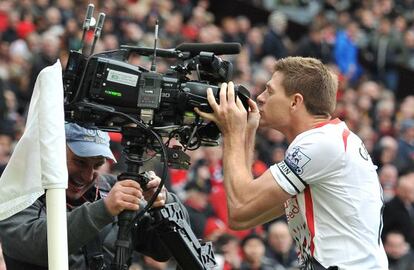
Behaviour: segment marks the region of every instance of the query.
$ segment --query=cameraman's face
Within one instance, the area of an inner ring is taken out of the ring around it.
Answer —
[[[72,200],[76,200],[80,198],[87,190],[93,186],[98,176],[97,170],[105,163],[105,158],[101,157],[82,157],[76,156],[67,146],[67,156],[68,178],[68,188],[66,192],[67,197]]]

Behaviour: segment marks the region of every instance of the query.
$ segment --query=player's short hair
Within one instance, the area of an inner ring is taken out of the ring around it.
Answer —
[[[282,85],[284,88],[287,96],[288,96],[298,93],[303,96],[305,105],[308,112],[314,115],[330,115],[334,112],[336,104],[336,96],[338,85],[338,77],[332,72],[318,59],[306,57],[286,57],[277,61],[275,65],[275,72],[279,72],[283,74],[283,80]]]

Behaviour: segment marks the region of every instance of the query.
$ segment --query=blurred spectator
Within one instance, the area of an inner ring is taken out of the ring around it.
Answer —
[[[379,100],[375,107],[375,111],[374,121],[373,125],[377,132],[379,137],[386,136],[386,135],[393,136],[395,135],[394,125],[395,113],[395,104],[393,99],[383,99]]]
[[[247,36],[248,34],[251,29],[251,22],[249,18],[245,16],[241,15],[237,17],[236,18],[236,19],[238,27],[238,35],[242,44],[245,44],[247,39]]]
[[[298,24],[303,25],[309,24],[312,20],[320,11],[322,7],[321,5],[321,1],[314,0],[306,1],[281,1],[263,0],[264,6],[265,7],[272,11],[275,10],[279,10],[286,14],[289,18],[291,20]]]
[[[246,46],[248,51],[249,57],[250,62],[258,62],[260,61],[263,54],[263,48],[262,46],[264,37],[263,33],[261,29],[257,27],[253,27],[248,33],[246,39]]]
[[[359,27],[357,23],[352,21],[347,24],[345,29],[338,32],[336,37],[336,41],[334,49],[335,61],[338,66],[341,73],[345,76],[347,80],[353,84],[355,84],[362,74],[362,69],[359,63],[358,58],[359,49],[357,43],[357,39],[359,35]]]
[[[253,99],[255,100],[258,95],[260,95],[265,88],[267,86],[265,86],[268,79],[269,74],[266,70],[262,69],[259,69],[254,72],[252,80],[253,80],[253,84],[250,89],[250,92]]]
[[[47,8],[45,12],[45,16],[47,24],[47,28],[48,28],[47,32],[59,36],[63,35],[63,34],[65,30],[62,24],[62,17],[60,11],[57,7],[53,6]]]
[[[361,126],[357,132],[357,134],[361,139],[363,142],[364,146],[369,153],[373,153],[374,147],[377,140],[377,135],[374,130],[370,125],[361,125]]]
[[[173,12],[166,17],[166,20],[160,32],[161,44],[163,48],[174,48],[178,45],[183,42],[183,39],[180,33],[181,30],[183,26],[183,17],[181,13],[177,12]]]
[[[259,131],[258,135],[256,148],[258,149],[259,153],[258,158],[263,161],[269,166],[273,164],[273,153],[274,149],[278,148],[287,149],[286,141],[284,135],[280,132],[273,129],[263,129]]]
[[[195,173],[194,177],[190,179],[185,188],[186,193],[186,197],[184,200],[184,204],[188,211],[192,228],[197,238],[202,239],[204,236],[204,232],[208,218],[213,215],[213,211],[208,201],[209,199],[208,197],[211,189],[209,181],[209,175],[208,168],[204,165],[200,165],[194,169]]]
[[[269,56],[264,56],[261,60],[261,64],[260,62],[261,68],[263,68],[267,73],[272,74],[273,74],[274,70],[274,66],[276,62],[276,58],[273,56],[267,55]],[[264,90],[263,88],[262,91]]]
[[[215,217],[209,217],[206,222],[203,232],[203,237],[204,241],[210,241],[214,244],[221,235],[225,234],[228,230],[227,226],[219,219]]]
[[[33,89],[38,75],[42,69],[46,67],[54,64],[58,58],[59,54],[60,46],[60,41],[58,37],[47,33],[41,36],[41,44],[42,44],[40,53],[35,55],[32,66],[32,70],[30,75],[30,79],[29,90],[25,93],[24,97],[24,101],[27,102],[30,100]]]
[[[8,9],[8,18],[7,27],[3,33],[2,34],[2,40],[3,40],[9,43],[13,42],[13,41],[18,39],[17,28],[18,25],[20,20],[18,12],[15,10],[10,9],[9,11]]]
[[[286,149],[284,146],[280,145],[279,146],[275,146],[272,150],[271,161],[273,164],[278,163],[284,160],[285,153]]]
[[[231,234],[223,234],[217,239],[215,247],[216,247],[216,253],[223,258],[223,263],[222,270],[227,270],[240,269],[242,258],[240,253],[239,244],[239,239]]]
[[[398,231],[403,234],[408,243],[410,243],[411,247],[414,247],[414,172],[406,175],[401,176],[398,183],[396,192],[396,196],[387,203],[385,205],[383,216],[384,225],[383,230],[383,238],[389,231]]]
[[[285,15],[279,11],[275,11],[269,16],[268,23],[269,28],[268,32],[264,35],[263,50],[263,55],[270,55],[278,59],[288,56],[288,39],[285,32],[287,27],[287,19]]]
[[[394,198],[395,194],[396,194],[396,190],[398,179],[398,171],[395,165],[390,164],[386,164],[380,168],[378,174],[379,176],[379,180],[383,190],[383,196],[384,202],[387,202]]]
[[[14,137],[14,129],[13,124],[14,123],[9,120],[1,120],[0,118],[0,177],[4,170],[11,156],[12,152],[13,143]]]
[[[308,35],[301,39],[296,50],[295,55],[307,57],[313,57],[319,59],[324,63],[331,63],[333,60],[333,49],[332,44],[328,42],[327,35],[330,34],[326,32],[330,30],[330,25],[321,25],[313,24],[310,28]]]
[[[395,158],[396,160],[398,148],[398,143],[396,139],[390,136],[383,136],[376,145],[375,149],[374,150],[373,158],[374,164],[375,164],[381,168],[383,166],[390,164],[396,165]]]
[[[370,67],[376,79],[384,83],[386,87],[394,91],[395,91],[398,83],[397,62],[402,51],[402,41],[399,36],[394,34],[392,30],[392,24],[389,18],[381,18],[377,31],[373,33],[368,46],[368,52],[366,56],[369,60]]]
[[[6,89],[4,92],[4,96],[6,104],[5,105],[6,112],[5,119],[9,119],[12,123],[23,122],[23,118],[18,112],[18,105],[16,96],[14,92],[10,90]]]
[[[270,258],[265,257],[265,245],[264,241],[262,237],[256,234],[251,234],[244,237],[241,243],[241,248],[244,256],[239,270],[261,269],[262,270],[285,270],[285,268],[276,261]]]
[[[273,223],[268,227],[266,254],[266,257],[273,259],[282,265],[287,269],[295,269],[299,267],[296,249],[292,238],[289,232],[288,224],[284,221],[277,221]]]
[[[209,204],[213,209],[214,215],[222,221],[228,229],[228,221],[227,204],[223,180],[222,155],[222,146],[219,147],[204,147],[203,150],[205,155],[206,167],[208,165],[209,179],[211,186],[211,191],[209,195]],[[238,231],[227,229],[228,232],[240,238],[241,239],[245,236],[249,234],[253,230],[238,230]],[[253,229],[254,230],[262,231],[262,227],[258,227]]]
[[[6,97],[5,96],[5,88],[3,80],[0,79],[0,120],[1,120],[7,117]]]
[[[414,95],[410,95],[403,99],[400,105],[400,109],[397,116],[401,119],[414,119]]]
[[[198,41],[202,43],[218,43],[222,42],[222,33],[218,27],[212,24],[210,24],[203,27],[199,30],[198,37]]]
[[[103,41],[104,50],[106,51],[118,49],[119,47],[118,39],[117,39],[116,35],[112,34],[108,34],[104,36],[102,41]]]
[[[28,35],[36,30],[40,31],[39,26],[34,24],[34,19],[32,13],[29,12],[31,11],[26,10],[22,10],[20,14],[20,21],[18,22],[16,26],[16,30],[18,38],[23,39],[25,39]]]
[[[372,10],[367,8],[362,8],[364,9],[361,9],[358,15],[357,15],[361,25],[361,30],[364,36],[368,37],[372,35],[378,22],[378,20],[374,15],[373,11]]]
[[[400,64],[412,70],[414,70],[414,32],[413,30],[409,30],[407,31],[406,31],[403,38],[404,46],[402,47],[402,51],[400,56],[398,60]]]
[[[409,244],[405,240],[404,235],[399,232],[391,231],[385,235],[384,248],[386,252],[388,258],[389,264],[389,270],[410,270],[414,269],[414,253]]]
[[[237,18],[230,17],[226,17],[222,19],[221,26],[223,33],[223,41],[226,42],[236,42],[241,43],[242,41],[241,37],[239,36],[239,32],[238,25],[236,19]]]
[[[62,38],[62,44],[63,48],[69,51],[70,50],[79,50],[81,47],[81,39],[79,26],[77,21],[73,18],[69,18],[66,22],[64,35],[63,33]],[[104,35],[104,40],[106,36],[107,35]]]
[[[400,129],[400,136],[398,140],[397,166],[399,171],[403,173],[414,169],[414,119],[406,119],[401,122]]]
[[[254,155],[254,159],[253,163],[252,168],[253,177],[258,177],[264,173],[268,168],[267,164],[262,161],[258,158],[258,152],[259,151],[255,150]],[[283,151],[283,156],[284,154],[284,149]]]

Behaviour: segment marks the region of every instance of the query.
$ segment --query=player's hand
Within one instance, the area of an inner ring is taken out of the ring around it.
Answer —
[[[259,126],[260,120],[260,113],[257,105],[256,102],[249,98],[248,100],[249,110],[247,124],[247,132],[255,132]]]
[[[104,199],[105,205],[108,211],[112,216],[116,216],[125,210],[130,210],[135,211],[139,210],[139,204],[143,197],[143,191],[139,184],[135,181],[127,179],[128,180],[117,181],[108,194]]]
[[[199,109],[195,107],[195,112],[205,119],[212,121],[217,125],[223,135],[233,134],[238,135],[246,133],[247,123],[247,112],[239,98],[235,96],[234,83],[232,82],[227,83],[222,83],[220,90],[219,97],[220,102],[218,104],[210,87],[207,91],[207,98],[210,105],[214,113],[209,113],[203,112]]]

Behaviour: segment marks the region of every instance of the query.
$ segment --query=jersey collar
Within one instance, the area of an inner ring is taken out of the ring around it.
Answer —
[[[319,128],[328,124],[337,124],[341,123],[341,120],[338,118],[333,119],[328,121],[322,122],[314,126],[314,128]]]

